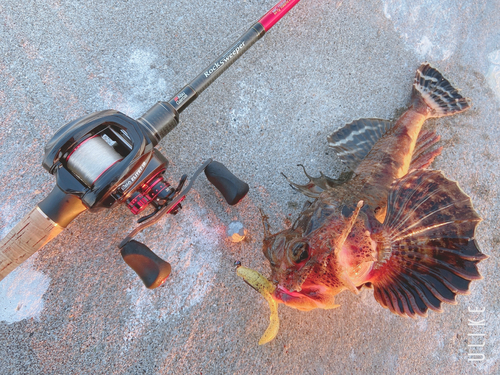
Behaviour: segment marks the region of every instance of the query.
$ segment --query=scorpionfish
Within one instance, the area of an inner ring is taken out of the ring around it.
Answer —
[[[470,199],[455,182],[448,179],[440,171],[427,169],[434,159],[441,153],[436,133],[422,128],[426,119],[452,115],[465,111],[471,106],[440,72],[428,64],[421,64],[416,73],[409,107],[396,122],[377,119],[360,119],[345,126],[328,137],[329,145],[350,170],[335,180],[324,175],[316,178],[306,174],[310,181],[304,186],[289,181],[293,187],[315,201],[307,203],[299,217],[290,228],[275,234],[270,233],[267,217],[262,215],[265,229],[263,251],[271,266],[271,281],[275,286],[272,296],[277,302],[305,311],[317,308],[329,309],[337,307],[334,296],[346,289],[358,294],[362,287],[373,288],[375,299],[385,308],[398,315],[412,317],[427,316],[427,310],[442,311],[442,302],[456,304],[456,294],[467,294],[471,281],[481,278],[477,268],[478,262],[488,257],[478,249],[474,236],[475,230],[481,219],[474,209]]]

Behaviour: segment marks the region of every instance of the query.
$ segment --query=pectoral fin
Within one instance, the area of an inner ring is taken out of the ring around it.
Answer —
[[[442,311],[441,302],[456,304],[456,294],[467,294],[471,280],[481,279],[477,266],[478,262],[488,257],[479,251],[474,237],[476,227],[481,220],[473,207],[470,199],[458,186],[456,182],[449,180],[439,171],[417,170],[394,183],[390,191],[386,218],[378,233],[373,236],[377,243],[378,260],[374,266],[370,280],[373,285],[375,298],[384,307],[399,315],[413,317],[417,315],[426,316],[428,309]]]

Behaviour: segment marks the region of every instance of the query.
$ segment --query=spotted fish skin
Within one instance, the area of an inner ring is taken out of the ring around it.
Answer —
[[[467,294],[470,282],[481,278],[476,263],[488,257],[479,251],[474,236],[476,227],[481,219],[475,211],[469,198],[459,187],[440,172],[426,169],[443,149],[436,146],[440,136],[422,128],[428,118],[453,115],[468,110],[469,104],[439,71],[428,64],[422,64],[417,71],[413,86],[410,107],[396,122],[378,119],[363,119],[352,122],[328,137],[329,145],[352,172],[347,178],[335,180],[322,175],[318,178],[309,177],[309,184],[299,185],[289,181],[292,186],[314,200],[300,215],[291,228],[272,235],[263,216],[265,230],[263,251],[271,266],[271,280],[276,286],[273,296],[277,301],[301,310],[337,308],[334,296],[347,289],[357,294],[362,287],[373,287],[376,300],[384,307],[401,316],[426,316],[428,310],[442,311],[442,302],[456,304],[456,294]]]

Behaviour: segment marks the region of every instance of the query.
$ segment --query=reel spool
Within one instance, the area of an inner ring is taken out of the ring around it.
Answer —
[[[123,157],[99,135],[95,135],[86,139],[75,147],[66,160],[68,169],[78,177],[88,186],[92,186],[99,177],[112,166],[123,159]]]

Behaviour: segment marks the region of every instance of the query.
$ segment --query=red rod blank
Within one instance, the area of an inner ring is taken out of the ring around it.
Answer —
[[[270,29],[290,10],[301,0],[282,0],[277,4],[258,21],[264,28],[266,32]]]

